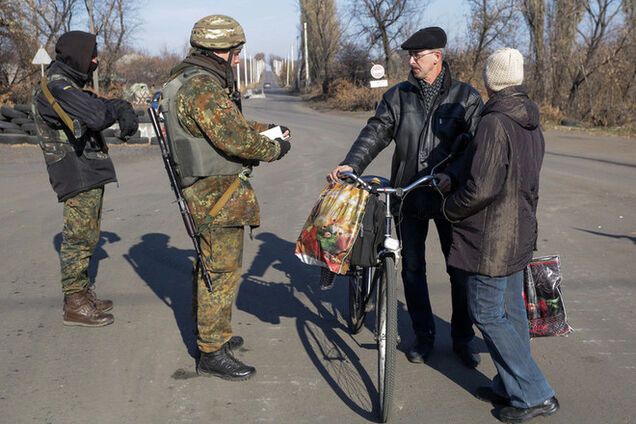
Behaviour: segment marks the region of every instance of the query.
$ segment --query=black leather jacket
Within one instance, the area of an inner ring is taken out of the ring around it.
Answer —
[[[441,90],[427,118],[419,84],[411,72],[408,80],[394,86],[386,92],[378,106],[374,117],[370,118],[354,143],[342,164],[351,166],[357,174],[361,174],[374,158],[395,139],[396,145],[392,161],[391,182],[392,186],[403,186],[413,181],[418,176],[433,172],[449,174],[454,186],[461,168],[459,164],[463,150],[474,134],[483,104],[479,94],[471,85],[452,79],[448,64],[444,61],[445,75]],[[441,216],[441,198],[439,194],[420,190],[417,195],[409,196],[404,209],[405,213],[431,218]],[[456,152],[451,160],[437,167],[454,149]]]

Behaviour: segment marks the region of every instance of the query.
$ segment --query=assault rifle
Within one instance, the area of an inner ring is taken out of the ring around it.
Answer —
[[[209,274],[205,266],[201,252],[199,234],[196,230],[196,225],[187,203],[182,193],[177,177],[173,158],[168,146],[167,140],[169,136],[166,130],[165,134],[161,128],[157,111],[151,107],[147,110],[150,117],[160,147],[163,160],[170,182],[172,188],[174,192],[181,215],[187,231],[193,242],[197,258],[197,268],[201,270],[202,276],[208,290],[212,293],[212,282]]]

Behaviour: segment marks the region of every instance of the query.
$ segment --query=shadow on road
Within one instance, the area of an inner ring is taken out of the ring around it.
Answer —
[[[116,233],[105,231],[100,231],[100,238],[94,252],[89,264],[88,275],[90,284],[94,284],[100,261],[109,257],[108,253],[104,250],[103,246],[107,243],[114,243],[120,241],[121,239]],[[63,236],[61,232],[54,236],[53,241],[54,247],[58,254],[60,253]]]
[[[326,294],[318,289],[319,270],[302,264],[294,255],[294,244],[269,233],[261,233],[255,237],[262,243],[252,264],[245,274],[237,296],[237,308],[253,315],[265,323],[278,324],[281,317],[295,318],[297,331],[308,356],[331,388],[349,408],[367,420],[375,420],[376,414],[374,400],[377,396],[373,381],[360,362],[359,358],[350,346],[335,330],[342,327],[335,308],[322,304]],[[270,266],[285,274],[284,282],[264,281],[263,277]],[[303,303],[302,298],[308,299],[308,305]]]
[[[170,236],[159,233],[149,233],[141,236],[141,241],[130,248],[128,253],[123,255],[137,273],[143,280],[164,303],[172,309],[177,324],[184,344],[187,348],[189,354],[194,358],[198,356],[191,299],[192,295],[192,259],[194,255],[194,250],[183,250],[169,245]]]
[[[574,228],[575,230],[595,235],[612,238],[617,239],[625,239],[630,241],[636,245],[636,237],[627,235],[615,234],[608,233],[590,230],[579,228]]]
[[[345,281],[336,282],[333,289],[325,292],[319,289],[319,268],[303,265],[294,255],[294,244],[270,233],[262,233],[255,237],[261,242],[255,259],[244,275],[237,297],[237,307],[266,323],[279,324],[281,317],[295,318],[297,331],[306,353],[331,388],[351,410],[368,420],[377,421],[377,391],[375,386],[376,368],[366,370],[351,345],[363,348],[375,348],[375,343],[361,344],[349,336],[350,342],[345,341],[336,330],[348,331],[345,324],[348,291]],[[489,384],[490,380],[479,371],[466,369],[452,353],[450,338],[450,323],[437,318],[438,336],[436,350],[427,365],[441,373],[470,393],[474,393],[476,387]],[[410,320],[405,305],[401,301],[398,308],[399,334],[411,335]],[[280,271],[287,277],[281,282],[265,281],[263,277],[270,266]],[[372,328],[373,312],[367,317],[367,325]],[[409,346],[412,341],[403,338],[401,346]],[[480,350],[485,351],[485,345],[481,342]]]

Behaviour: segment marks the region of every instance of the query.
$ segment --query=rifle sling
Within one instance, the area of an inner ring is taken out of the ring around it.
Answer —
[[[48,87],[48,81],[45,75],[40,79],[40,86],[43,93],[48,102],[56,113],[67,127],[73,135],[74,133],[74,128],[73,121],[70,117],[62,108],[52,94]]]
[[[240,186],[241,178],[237,177],[223,194],[215,204],[210,211],[210,215],[214,218],[226,204],[234,193]]]

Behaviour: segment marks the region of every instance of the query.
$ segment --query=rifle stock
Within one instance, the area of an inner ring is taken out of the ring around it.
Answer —
[[[171,186],[175,195],[181,216],[188,234],[193,242],[198,264],[197,268],[201,270],[202,276],[207,288],[211,293],[213,291],[211,278],[205,266],[201,251],[199,234],[196,229],[196,225],[188,205],[183,195],[178,181],[174,162],[166,140],[168,136],[167,132],[163,133],[160,126],[158,113],[151,107],[147,109],[153,128],[158,140],[164,165],[170,181]]]

